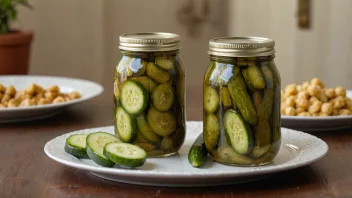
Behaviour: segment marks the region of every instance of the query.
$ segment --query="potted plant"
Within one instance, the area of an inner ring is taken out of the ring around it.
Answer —
[[[11,74],[27,74],[29,65],[30,51],[31,42],[33,38],[33,32],[22,31],[18,29],[11,29],[10,25],[12,21],[17,20],[17,6],[22,5],[31,8],[27,0],[0,0],[0,75]]]

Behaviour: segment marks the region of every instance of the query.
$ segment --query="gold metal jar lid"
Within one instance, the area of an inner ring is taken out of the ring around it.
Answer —
[[[120,44],[119,48],[122,50],[133,51],[167,51],[171,51],[180,49],[180,39],[179,35],[171,33],[157,32],[148,32],[146,33],[137,33],[125,34],[120,36]]]
[[[209,49],[208,54],[217,56],[236,57],[244,57],[265,56],[275,54],[275,50],[274,48],[275,44],[274,40],[268,38],[256,37],[223,37],[219,38],[216,38],[209,41]]]

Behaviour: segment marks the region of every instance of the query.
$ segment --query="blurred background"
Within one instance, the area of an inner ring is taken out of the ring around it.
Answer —
[[[283,86],[293,82],[297,83],[317,77],[321,78],[327,86],[332,87],[339,85],[344,86],[348,89],[352,87],[349,79],[352,75],[351,59],[352,51],[352,27],[350,23],[352,19],[352,0],[346,0],[235,0],[180,0],[176,1],[166,0],[151,0],[145,1],[129,0],[30,0],[34,10],[20,8],[19,19],[14,26],[34,31],[35,37],[32,47],[30,74],[40,74],[60,76],[68,76],[93,80],[104,85],[107,90],[112,90],[112,82],[113,70],[120,56],[118,47],[120,34],[134,32],[160,31],[178,33],[181,37],[181,57],[184,63],[187,77],[187,90],[195,88],[202,88],[203,76],[208,63],[208,40],[215,37],[226,36],[259,36],[273,38],[276,42],[276,63],[281,74]]]

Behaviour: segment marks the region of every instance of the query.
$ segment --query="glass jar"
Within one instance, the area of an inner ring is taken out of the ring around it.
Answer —
[[[169,156],[177,153],[184,141],[185,135],[185,73],[179,56],[180,40],[178,35],[169,33],[135,33],[120,36],[120,51],[122,56],[115,70],[114,81],[114,91],[115,133],[124,142],[128,142],[139,146],[147,152],[148,157],[156,157]]]
[[[210,41],[209,46],[210,63],[204,77],[203,90],[203,137],[208,151],[215,161],[225,164],[243,166],[255,166],[268,164],[273,160],[279,150],[281,141],[280,118],[280,93],[281,85],[279,73],[274,62],[274,48],[275,42],[271,39],[255,37],[230,37],[226,38],[217,38]]]

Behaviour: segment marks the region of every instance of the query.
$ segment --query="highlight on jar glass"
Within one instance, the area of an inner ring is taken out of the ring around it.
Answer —
[[[279,73],[274,62],[275,52],[274,47],[275,43],[272,39],[256,37],[229,37],[225,38],[218,38],[212,39],[209,43],[209,49],[210,63],[205,74],[203,86],[203,138],[208,151],[215,161],[225,164],[241,166],[255,166],[264,165],[270,163],[279,151],[281,140],[280,117],[280,93],[281,85]]]
[[[124,142],[131,143],[140,147],[147,152],[148,157],[164,157],[176,154],[184,142],[186,129],[185,128],[185,75],[182,63],[179,57],[180,39],[178,35],[170,33],[133,33],[120,36],[120,51],[122,56],[115,70],[114,79],[114,90],[115,134]]]

